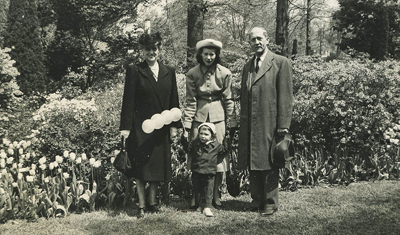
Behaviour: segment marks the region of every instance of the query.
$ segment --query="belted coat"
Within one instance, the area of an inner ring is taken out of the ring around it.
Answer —
[[[271,162],[271,158],[274,148],[273,138],[278,128],[285,128],[289,129],[292,117],[293,99],[292,74],[292,68],[290,60],[285,57],[278,55],[268,51],[257,74],[254,70],[254,58],[248,61],[244,67],[242,75],[241,88],[241,104],[240,125],[238,159],[238,169],[243,170],[247,169],[254,170],[270,170],[273,166]],[[249,86],[248,79],[252,79]]]
[[[146,119],[150,119],[153,115],[179,106],[178,94],[175,71],[173,68],[166,66],[159,62],[159,70],[157,82],[155,79],[151,70],[145,60],[143,62],[133,65],[127,67],[125,84],[121,114],[120,130],[131,130],[130,134],[127,140],[127,151],[129,156],[133,162],[133,173],[135,178],[141,179],[147,181],[169,181],[172,175],[171,166],[171,153],[169,135],[169,131],[171,126],[181,127],[181,122],[173,122],[169,125],[165,125],[160,129],[156,129],[150,133],[145,133],[142,128],[142,124]]]

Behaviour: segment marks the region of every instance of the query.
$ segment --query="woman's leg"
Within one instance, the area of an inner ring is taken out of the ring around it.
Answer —
[[[226,152],[223,159],[218,162],[217,168],[217,172],[215,176],[215,179],[213,191],[213,206],[217,209],[222,209],[221,197],[221,193],[220,191],[222,183],[226,184],[223,181],[223,175],[228,169],[229,158],[229,154],[227,153]],[[225,136],[225,132],[226,130],[225,125],[225,121],[220,121],[222,122],[218,122],[214,123],[217,132],[216,137],[219,143],[222,143]]]
[[[220,199],[221,194],[220,193],[220,187],[222,183],[223,173],[224,172],[217,172],[215,176],[215,178],[213,190],[213,202],[214,206],[221,207],[222,205]],[[215,209],[220,209],[218,208],[217,208]]]
[[[156,181],[152,182],[149,182],[149,196],[148,201],[150,206],[153,206],[158,204],[157,202],[156,195],[157,197],[158,182],[154,182]]]
[[[146,204],[145,191],[145,182],[141,180],[137,179],[135,179],[136,183],[137,190],[138,194],[139,202],[139,214],[136,216],[139,218],[143,218],[144,216],[144,212]]]
[[[147,184],[143,181],[142,180],[136,179],[136,183],[138,195],[139,201],[139,208],[145,208],[146,204],[145,189],[145,184]]]

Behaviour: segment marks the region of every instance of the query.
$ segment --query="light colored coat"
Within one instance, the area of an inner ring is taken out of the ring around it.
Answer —
[[[247,169],[254,170],[270,170],[272,166],[271,159],[271,155],[274,149],[272,141],[277,129],[280,128],[285,128],[289,129],[292,116],[293,98],[292,75],[292,68],[290,60],[285,57],[278,55],[268,51],[264,60],[257,74],[254,74],[254,58],[249,61],[244,67],[242,76],[241,87],[241,108],[238,159],[238,169],[243,170]],[[247,84],[248,79],[252,79],[251,89],[249,92]]]
[[[234,110],[234,103],[232,99],[232,74],[228,69],[217,63],[214,75],[209,80],[204,73],[205,68],[203,68],[199,65],[189,70],[186,76],[186,102],[184,110],[184,127],[190,129],[192,125],[193,121],[204,122],[209,118],[209,122],[216,123],[221,121],[225,121],[225,114],[231,121],[231,125],[236,125],[236,120]]]

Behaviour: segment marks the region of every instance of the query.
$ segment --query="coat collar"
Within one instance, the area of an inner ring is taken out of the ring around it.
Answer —
[[[264,60],[263,60],[259,70],[253,82],[251,83],[253,84],[261,78],[272,66],[272,62],[274,59],[274,54],[270,51],[269,50],[265,56]],[[247,63],[247,70],[249,73],[253,73],[256,56],[252,56],[254,57]],[[251,75],[248,76],[251,77]]]
[[[197,137],[193,142],[193,146],[198,146],[199,149],[203,149],[205,152],[209,153],[213,151],[218,145],[218,143],[215,139],[212,141],[206,144],[203,144]]]
[[[169,73],[168,67],[164,65],[159,61],[157,61],[159,65],[159,70],[158,79],[157,83],[153,76],[153,74],[151,70],[146,61],[140,62],[142,63],[137,64],[138,70],[143,76],[144,79],[147,79],[153,88],[161,106],[163,106],[164,102],[163,103],[164,96],[163,98],[160,92],[159,85],[160,83],[162,87],[163,80]],[[165,109],[165,106],[161,108]]]
[[[146,61],[144,61],[136,65],[138,66],[140,72],[146,77],[150,79],[150,78],[154,80],[152,71],[151,70]],[[159,70],[158,79],[161,79],[167,75],[169,71],[167,67],[168,66],[163,65],[160,61],[157,61],[159,65]]]

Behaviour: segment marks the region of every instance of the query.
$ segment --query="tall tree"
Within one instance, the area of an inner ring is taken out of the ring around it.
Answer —
[[[289,36],[288,32],[289,16],[288,17],[289,1],[287,0],[279,0],[277,1],[276,16],[276,44],[281,46],[282,48],[281,54],[285,56],[289,56]]]
[[[310,33],[311,15],[311,0],[307,0],[306,15],[306,55],[310,55],[311,54],[310,37]]]
[[[203,0],[188,0],[187,17],[188,21],[187,34],[187,66],[191,68],[194,64],[195,45],[198,41],[203,39],[204,21],[204,15],[206,11]]]
[[[388,47],[390,39],[388,38],[394,33],[388,33],[393,30],[396,31],[395,28],[389,28],[397,24],[390,24],[389,13],[393,6],[381,1],[368,0],[364,1],[350,0],[339,0],[340,10],[336,12],[334,16],[336,20],[337,24],[335,28],[341,33],[342,37],[340,45],[342,49],[352,48],[358,51],[369,53],[370,57],[376,59],[381,60],[388,56]],[[398,21],[400,18],[390,20]],[[396,17],[396,13],[392,16]]]
[[[10,1],[9,14],[7,28],[4,39],[4,45],[13,49],[10,53],[12,59],[16,61],[15,66],[21,74],[16,78],[21,91],[27,95],[37,92],[45,92],[48,82],[46,74],[46,69],[44,65],[44,56],[43,49],[39,33],[39,23],[37,15],[37,6],[35,0],[20,0],[16,1]]]
[[[5,27],[6,29],[7,15],[9,7],[9,0],[0,0],[0,48],[2,47],[3,43],[3,38]]]
[[[84,90],[91,86],[101,79],[97,72],[104,68],[103,63],[100,68],[96,62],[100,52],[99,48],[104,48],[106,43],[104,42],[108,36],[110,27],[114,25],[120,20],[125,17],[135,17],[137,6],[146,0],[136,0],[132,1],[120,0],[110,0],[106,1],[100,0],[49,0],[55,13],[57,30],[55,34],[55,38],[48,50],[50,73],[53,79],[59,82],[70,70],[78,73],[82,73],[82,67],[85,67],[84,71],[85,79],[83,86]]]

